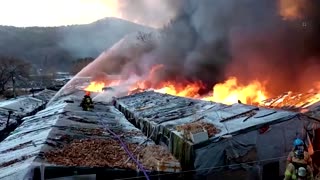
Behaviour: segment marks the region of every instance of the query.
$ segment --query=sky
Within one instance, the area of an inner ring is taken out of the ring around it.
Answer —
[[[172,6],[171,0],[0,0],[0,25],[6,25],[19,27],[40,26],[56,26],[78,24],[87,24],[106,17],[115,17],[131,21],[137,23],[153,27],[161,27],[170,21],[175,15],[176,11]]]
[[[75,24],[87,24],[106,17],[115,17],[122,18],[119,8],[119,4],[117,0],[0,0],[0,25],[7,25],[20,27],[37,26],[55,26]]]

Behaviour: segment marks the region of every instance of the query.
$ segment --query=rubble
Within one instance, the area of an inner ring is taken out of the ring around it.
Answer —
[[[214,136],[214,135],[219,133],[221,131],[212,124],[200,121],[198,122],[194,122],[187,124],[180,125],[176,127],[177,131],[183,131],[187,134],[192,133],[198,133],[203,131],[203,128],[208,134],[209,138]],[[189,139],[188,137],[187,139]]]
[[[140,158],[143,163],[143,165],[151,170],[162,172],[180,172],[181,170],[180,164],[178,160],[172,155],[162,146],[156,145],[152,145],[144,148],[139,154],[140,154]]]

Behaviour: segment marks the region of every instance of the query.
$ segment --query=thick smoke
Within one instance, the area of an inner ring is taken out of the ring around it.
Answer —
[[[300,4],[302,8],[301,11],[296,10],[294,19],[294,13],[288,14],[289,17],[272,16],[275,12],[266,15],[262,24],[249,26],[248,27],[242,26],[238,28],[233,28],[230,35],[232,62],[226,72],[229,75],[233,75],[240,78],[241,82],[246,83],[252,79],[256,79],[267,82],[266,87],[268,92],[275,95],[289,90],[296,91],[306,91],[315,88],[314,82],[319,81],[320,58],[319,49],[320,51],[319,17],[316,9],[304,9],[307,7]],[[309,7],[320,7],[318,2],[309,0]],[[284,12],[280,10],[280,15]],[[299,0],[299,3],[304,2]]]
[[[152,79],[153,86],[156,86],[157,83],[169,80],[173,81],[182,82],[201,81],[209,85],[208,90],[212,88],[212,85],[224,79],[224,69],[231,59],[229,49],[228,33],[233,21],[232,13],[236,7],[234,3],[230,3],[222,0],[214,1],[207,0],[200,3],[195,1],[185,1],[181,0],[174,2],[174,6],[178,12],[175,18],[165,27],[161,31],[160,39],[153,50],[143,55],[141,64],[162,64],[165,66],[156,72]]]
[[[154,72],[148,85],[155,87],[165,81],[173,81],[181,83],[195,82],[200,81],[205,84],[204,93],[211,91],[213,86],[231,76],[236,76],[242,84],[246,84],[253,80],[259,80],[266,83],[268,92],[276,94],[289,90],[307,90],[313,87],[313,83],[318,80],[320,64],[319,53],[319,16],[314,12],[320,12],[313,9],[308,10],[303,9],[303,16],[299,13],[299,18],[294,19],[294,13],[290,15],[290,20],[284,18],[279,7],[280,0],[203,0],[199,1],[189,0],[178,0],[174,1],[163,1],[166,8],[170,7],[174,12],[175,17],[164,27],[160,31],[160,35],[156,42],[148,42],[148,36],[139,39],[146,42],[144,48],[130,47],[125,50],[118,50],[118,54],[111,56],[108,52],[108,62],[103,72],[125,74],[128,79],[132,73],[140,76],[149,71],[152,66],[159,64],[163,65]],[[133,1],[137,4],[131,6],[126,0],[122,7],[132,7],[131,11],[125,11],[129,15],[137,12],[146,13],[145,7],[156,8],[160,4],[143,1]],[[320,7],[317,1],[309,0],[313,7]],[[95,61],[105,61],[103,56]],[[144,15],[136,16],[142,18]],[[282,3],[281,8],[285,8]],[[123,42],[119,44],[127,44]]]
[[[154,50],[143,55],[141,63],[158,64],[163,64],[164,68],[157,72],[157,79],[153,79],[153,83],[168,80],[174,80],[179,82],[200,80],[206,84],[209,89],[216,83],[224,81],[226,77],[234,75],[244,84],[256,79],[262,81],[266,81],[268,91],[275,94],[290,90],[304,90],[312,88],[314,83],[318,78],[320,66],[319,52],[319,17],[316,9],[304,9],[296,15],[300,18],[294,19],[294,14],[290,14],[290,20],[283,17],[280,8],[285,8],[279,1],[257,0],[205,0],[200,1],[182,0],[173,2],[178,13],[168,26],[162,29],[162,38]],[[309,0],[309,7],[320,7],[317,1]]]

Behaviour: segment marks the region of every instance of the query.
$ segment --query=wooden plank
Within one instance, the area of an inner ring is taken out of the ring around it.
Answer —
[[[224,119],[220,120],[220,122],[223,122],[238,118],[238,117],[242,117],[242,116],[247,114],[251,112],[259,110],[259,108],[253,108],[255,109],[251,109],[241,113],[235,115]]]

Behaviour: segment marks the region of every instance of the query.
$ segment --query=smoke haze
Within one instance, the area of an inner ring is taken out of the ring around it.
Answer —
[[[175,17],[177,12],[177,7],[180,6],[181,1],[163,0],[118,0],[118,11],[122,13],[121,14],[122,18],[138,23],[139,23],[153,27],[159,28],[168,23],[171,19]]]

